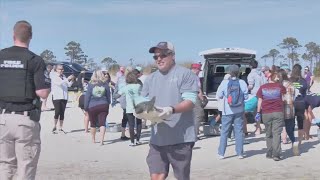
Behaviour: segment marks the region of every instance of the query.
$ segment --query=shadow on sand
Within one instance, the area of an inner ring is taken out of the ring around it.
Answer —
[[[299,145],[300,156],[301,155],[308,152],[311,149],[315,148],[315,145],[319,144],[319,141],[317,140],[315,141],[305,141],[301,143],[303,144]],[[292,152],[292,150],[290,147],[289,149],[285,150],[283,154],[285,155],[285,158],[289,158],[294,156]]]
[[[110,140],[104,141],[104,142],[108,144],[111,144],[119,142],[129,142],[130,140],[131,139],[127,140],[122,140],[119,138],[117,139]],[[140,140],[141,138],[150,137],[150,131],[144,131],[141,133]],[[149,143],[149,139],[148,141],[142,141],[142,144],[138,145],[138,146],[147,144]]]

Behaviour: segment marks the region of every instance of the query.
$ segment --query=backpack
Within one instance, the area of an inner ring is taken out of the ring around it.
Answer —
[[[243,105],[244,101],[244,95],[240,87],[239,79],[234,80],[230,79],[232,80],[229,80],[227,88],[227,101],[230,107],[237,107]]]

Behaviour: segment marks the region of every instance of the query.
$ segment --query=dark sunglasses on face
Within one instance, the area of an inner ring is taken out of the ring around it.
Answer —
[[[161,60],[162,59],[167,57],[171,54],[169,53],[165,53],[167,54],[162,53],[158,55],[154,55],[153,58],[154,60],[158,60],[159,56]]]

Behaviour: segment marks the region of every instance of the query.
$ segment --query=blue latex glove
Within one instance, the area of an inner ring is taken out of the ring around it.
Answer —
[[[260,113],[256,113],[255,120],[257,122],[259,122],[261,119],[261,114]]]

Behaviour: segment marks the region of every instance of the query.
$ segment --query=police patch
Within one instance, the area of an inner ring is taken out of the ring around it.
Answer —
[[[3,63],[0,64],[0,68],[15,68],[22,69],[24,68],[24,64],[22,64],[20,60],[4,60]]]

